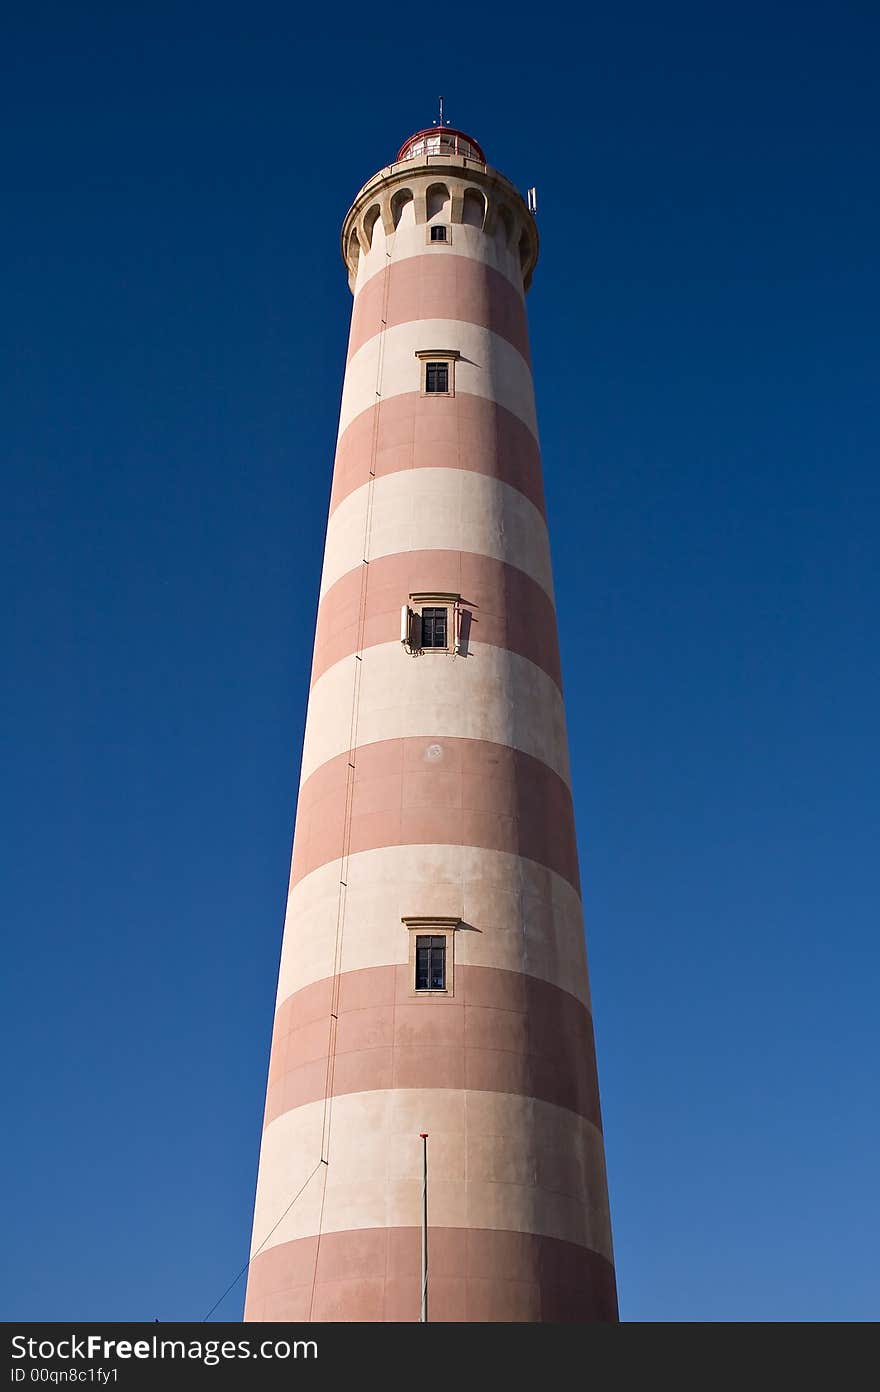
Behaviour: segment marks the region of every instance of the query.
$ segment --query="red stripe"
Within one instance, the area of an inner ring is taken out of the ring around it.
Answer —
[[[486,328],[506,339],[530,362],[527,321],[523,294],[498,270],[471,257],[440,252],[401,259],[370,278],[358,291],[353,306],[348,355],[349,360],[365,342],[387,328],[414,321],[434,319],[463,321]]]
[[[392,965],[349,972],[334,980],[338,988],[332,1095],[396,1088],[447,1088],[499,1092],[531,1097],[574,1111],[601,1128],[592,1018],[584,1004],[565,991],[538,978],[497,968],[455,965],[454,995],[413,997],[410,966]],[[327,1064],[334,978],[309,985],[286,999],[278,1009],[274,1028],[264,1126],[286,1111],[323,1099],[327,1091]]]
[[[579,879],[571,793],[559,775],[540,760],[510,747],[480,740],[422,737],[379,741],[357,748],[352,770],[347,752],[324,763],[300,787],[290,885],[341,855],[395,845],[436,844],[471,846],[521,855],[559,873],[579,890]],[[348,837],[344,839],[346,806],[349,810]]]
[[[429,1319],[433,1322],[618,1322],[618,1310],[614,1269],[606,1259],[589,1248],[547,1236],[496,1229],[432,1228],[429,1234]],[[420,1314],[420,1230],[415,1226],[406,1228],[372,1228],[333,1232],[280,1244],[257,1255],[250,1265],[244,1321],[281,1322],[323,1321],[416,1322]]]
[[[401,607],[412,593],[458,593],[469,616],[468,645],[486,644],[507,649],[533,662],[562,688],[555,608],[545,590],[524,571],[493,558],[466,552],[433,550],[403,552],[376,558],[368,564],[363,626],[361,621],[363,567],[348,572],[326,591],[318,607],[311,685],[336,662],[377,644],[399,640]]]
[[[369,481],[371,467],[377,478],[406,469],[425,467],[466,469],[501,480],[524,494],[544,516],[545,507],[539,444],[526,424],[508,409],[484,397],[458,392],[451,398],[436,399],[412,392],[393,396],[358,414],[341,435],[337,447],[330,507],[331,512],[353,491]]]

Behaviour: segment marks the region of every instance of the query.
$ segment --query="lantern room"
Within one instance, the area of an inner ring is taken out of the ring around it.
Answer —
[[[398,153],[397,162],[419,157],[446,155],[452,155],[477,161],[482,164],[486,165],[486,158],[480,146],[472,137],[454,128],[434,126],[417,132],[406,141]]]

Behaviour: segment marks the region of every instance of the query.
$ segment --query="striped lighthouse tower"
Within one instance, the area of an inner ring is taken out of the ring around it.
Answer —
[[[476,140],[446,126],[419,132],[362,188],[343,224],[342,249],[354,298],[322,577],[255,1209],[245,1319],[407,1321],[420,1319],[423,1143],[428,1155],[428,1319],[444,1321],[611,1321],[617,1309],[556,622],[524,299],[538,255],[535,221],[514,186],[488,163]]]

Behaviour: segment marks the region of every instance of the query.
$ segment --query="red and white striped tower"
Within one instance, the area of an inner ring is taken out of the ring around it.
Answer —
[[[420,131],[360,192],[343,224],[342,245],[354,298],[321,589],[257,1192],[245,1319],[415,1321],[421,1308],[422,1132],[429,1134],[429,1320],[615,1321],[617,1308],[554,602],[524,299],[537,256],[535,222],[513,184],[489,166],[476,141],[455,130]]]

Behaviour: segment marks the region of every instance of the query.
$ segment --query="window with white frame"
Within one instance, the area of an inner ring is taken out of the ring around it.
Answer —
[[[447,939],[445,934],[427,935],[417,934],[416,939],[415,964],[415,981],[414,990],[419,991],[429,990],[446,992],[446,961]]]
[[[452,397],[455,391],[455,372],[456,362],[460,355],[458,350],[447,349],[419,350],[415,354],[421,365],[421,395]]]
[[[425,394],[436,394],[449,395],[449,363],[445,361],[425,361]]]
[[[436,605],[424,605],[421,612],[421,645],[424,649],[448,649],[448,607]]]
[[[435,652],[456,653],[460,651],[460,641],[462,625],[461,597],[457,594],[411,594],[401,613],[401,642],[410,653]]]
[[[414,995],[452,995],[454,986],[454,943],[455,931],[462,921],[456,917],[408,916],[401,920],[409,933],[409,966],[410,992]]]

